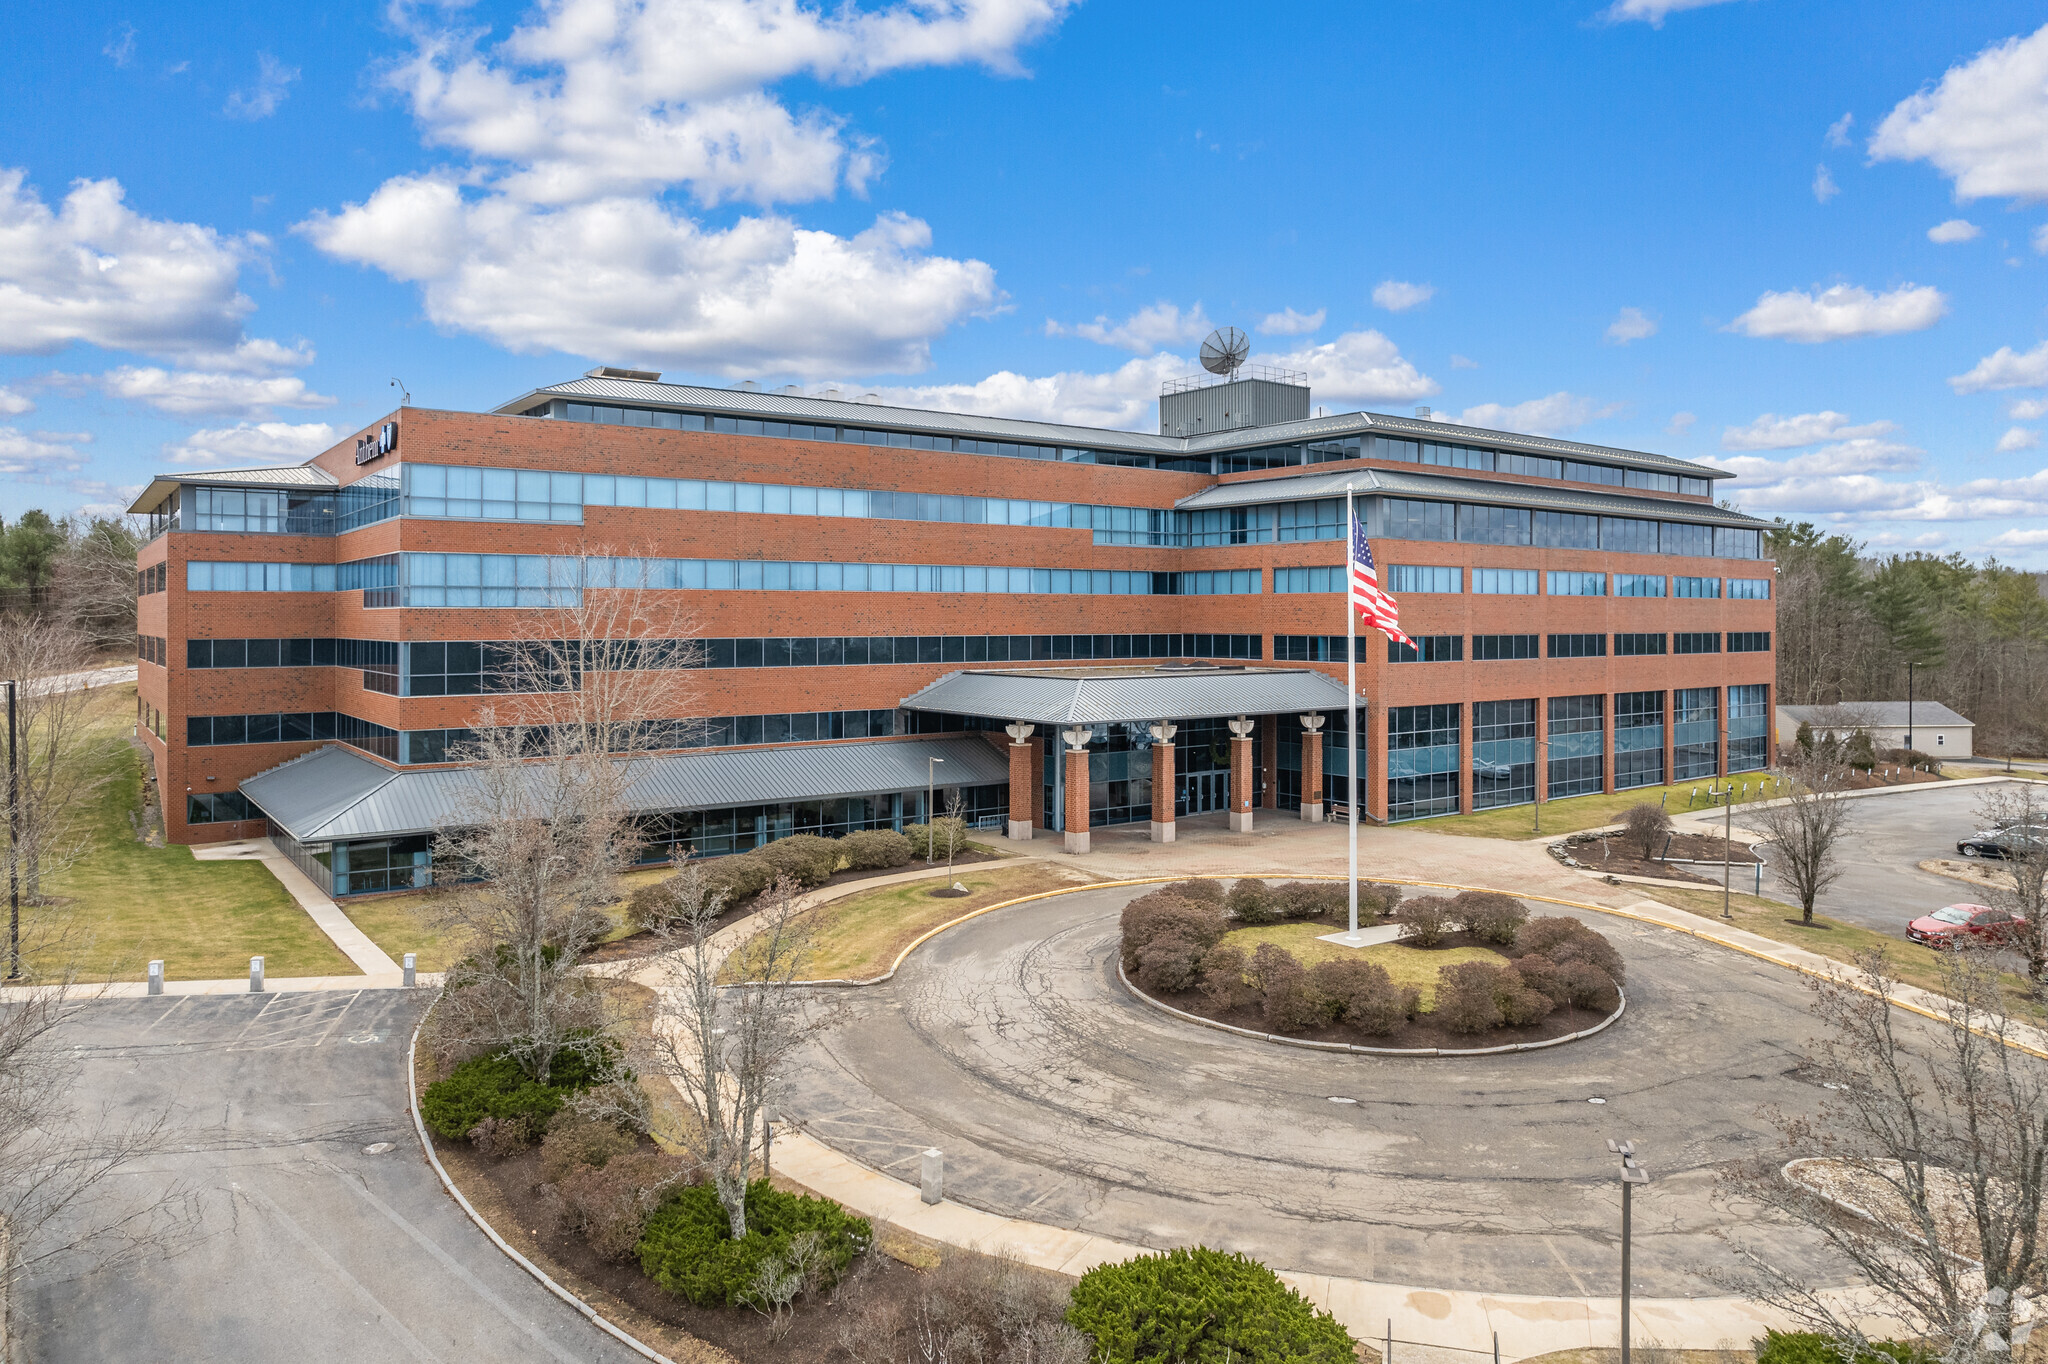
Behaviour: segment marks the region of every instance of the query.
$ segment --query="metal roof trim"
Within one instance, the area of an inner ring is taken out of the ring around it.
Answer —
[[[1661,472],[1678,472],[1709,479],[1732,477],[1730,472],[1658,454],[1427,420],[1359,412],[1184,437],[834,399],[634,380],[584,378],[532,389],[491,411],[516,416],[544,398],[613,398],[632,405],[686,407],[736,416],[828,419],[839,424],[961,434],[1169,455],[1219,452],[1373,431],[1447,439],[1546,454],[1573,455]]]
[[[901,702],[904,708],[985,716],[1052,726],[1214,718],[1335,709],[1349,703],[1344,685],[1317,670],[1278,668],[1205,669],[1119,676],[1075,676],[1050,670],[1043,677],[1015,670],[963,670],[945,675]]]
[[[310,464],[230,470],[198,470],[187,473],[160,473],[153,476],[128,509],[129,513],[140,513],[156,506],[167,492],[179,485],[238,487],[339,487],[339,481],[325,470]]]
[[[1679,501],[1648,495],[1599,492],[1387,469],[1375,469],[1331,474],[1296,474],[1289,477],[1217,485],[1176,501],[1175,510],[1197,510],[1340,497],[1347,482],[1356,483],[1362,474],[1370,476],[1372,486],[1353,491],[1475,502],[1549,510],[1570,510],[1593,514],[1632,515],[1655,519],[1679,519],[1729,527],[1769,528],[1773,522],[1711,504]]]

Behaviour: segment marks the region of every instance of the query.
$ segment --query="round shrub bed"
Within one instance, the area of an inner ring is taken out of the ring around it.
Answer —
[[[699,1306],[740,1305],[754,1286],[762,1263],[772,1257],[789,1262],[795,1245],[822,1287],[830,1287],[872,1240],[872,1225],[827,1199],[775,1190],[763,1179],[749,1184],[745,1202],[747,1235],[737,1241],[731,1237],[729,1219],[710,1185],[691,1185],[673,1189],[647,1220],[636,1250],[643,1272],[666,1290]]]
[[[1360,927],[1386,922],[1400,926],[1397,942],[1357,949],[1320,941],[1322,935],[1349,927],[1343,883],[1268,884],[1245,878],[1225,892],[1216,882],[1176,882],[1129,902],[1122,915],[1121,974],[1133,991],[1174,1010],[1251,1033],[1383,1050],[1470,1051],[1564,1038],[1600,1026],[1619,1010],[1624,969],[1618,953],[1602,935],[1572,917],[1532,918],[1518,898],[1496,892],[1468,891],[1452,896],[1403,896],[1398,886],[1361,886]]]
[[[425,1087],[420,1099],[421,1118],[436,1135],[449,1139],[467,1139],[486,1120],[518,1126],[520,1140],[537,1140],[570,1097],[610,1074],[614,1059],[607,1052],[594,1056],[578,1051],[565,1051],[555,1058],[547,1085],[533,1080],[509,1054],[498,1052],[473,1057],[457,1065],[447,1076]]]
[[[1251,1364],[1354,1364],[1357,1344],[1331,1314],[1317,1309],[1261,1263],[1242,1255],[1195,1247],[1098,1266],[1083,1275],[1073,1291],[1066,1321],[1093,1338],[1097,1364],[1225,1364],[1229,1359]]]

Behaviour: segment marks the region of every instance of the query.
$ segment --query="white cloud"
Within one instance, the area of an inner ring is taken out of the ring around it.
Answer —
[[[1723,448],[1733,450],[1790,449],[1818,444],[1824,441],[1842,441],[1883,436],[1897,429],[1894,423],[1882,420],[1862,425],[1852,425],[1845,414],[1829,410],[1783,417],[1770,413],[1763,414],[1746,426],[1725,428],[1721,440]]]
[[[1989,538],[1985,543],[1990,546],[2013,548],[2028,548],[2048,545],[2048,529],[2018,529],[2014,528],[2001,532]]]
[[[1098,316],[1093,322],[1064,326],[1048,319],[1045,332],[1051,336],[1072,336],[1146,355],[1166,347],[1198,341],[1214,329],[1198,302],[1184,314],[1176,304],[1160,301],[1138,311],[1120,323],[1112,323],[1107,316]]]
[[[1907,284],[1877,295],[1859,286],[1836,285],[1816,294],[1802,291],[1764,292],[1754,307],[1731,323],[1727,329],[1760,338],[1777,338],[1806,343],[1916,331],[1933,326],[1947,312],[1947,299],[1935,287]]]
[[[254,121],[269,117],[284,102],[291,84],[299,78],[301,72],[295,67],[285,67],[269,52],[258,52],[259,75],[253,86],[231,92],[223,109],[226,116]]]
[[[257,423],[242,422],[230,427],[196,430],[182,440],[164,444],[163,451],[172,464],[188,466],[299,464],[335,445],[342,431],[328,423],[292,424],[274,421]]]
[[[21,415],[34,410],[36,404],[25,395],[8,387],[0,386],[0,415]]]
[[[1637,307],[1623,307],[1606,330],[1606,339],[1614,344],[1623,345],[1655,335],[1658,330],[1658,323]]]
[[[1824,140],[1828,147],[1844,148],[1850,145],[1849,133],[1855,121],[1853,112],[1846,112],[1840,118],[1830,125],[1826,132]]]
[[[119,399],[144,403],[158,411],[175,416],[226,415],[264,416],[272,407],[313,408],[332,406],[336,399],[309,391],[304,381],[296,377],[252,375],[123,366],[99,376],[52,376],[56,380],[77,387],[92,385]]]
[[[1732,471],[1745,481],[1738,486],[1745,490],[1803,476],[1837,476],[1911,471],[1920,467],[1922,451],[1916,447],[1869,437],[1854,437],[1788,459],[1774,460],[1752,455],[1708,456],[1702,461]]]
[[[1403,402],[1436,394],[1440,386],[1401,355],[1396,344],[1375,329],[1341,334],[1332,342],[1309,346],[1284,354],[1253,354],[1251,361],[1306,374],[1312,391],[1320,398],[1343,402]]]
[[[1011,418],[1128,429],[1156,429],[1158,395],[1163,381],[1184,376],[1197,366],[1185,355],[1163,352],[1131,361],[1107,373],[1069,371],[1036,378],[1005,370],[972,384],[890,386],[871,389],[886,403]],[[1307,373],[1317,396],[1342,401],[1402,401],[1434,394],[1438,386],[1403,357],[1393,343],[1376,331],[1346,333],[1331,342],[1280,354],[1253,354],[1251,362]]]
[[[117,180],[78,181],[54,214],[17,169],[0,170],[0,353],[51,354],[73,343],[174,356],[196,351],[232,352],[246,343],[242,323],[256,305],[237,288],[240,266],[268,246],[261,236],[232,237],[200,225],[145,218],[127,207]]]
[[[2043,224],[2035,229],[2031,237],[2031,243],[2035,251],[2040,254],[2048,254],[2048,224]],[[2010,261],[2007,263],[2016,265],[2018,261]]]
[[[88,457],[76,447],[91,440],[90,433],[37,432],[25,433],[11,426],[0,426],[0,475],[38,479],[46,479],[59,472],[73,471],[83,466]]]
[[[1816,172],[1811,188],[1816,201],[1824,205],[1839,194],[1839,187],[1825,163],[1816,166]]]
[[[1872,520],[1923,523],[2048,517],[2048,468],[2028,475],[1975,479],[1949,485],[1933,477],[1894,482],[1878,475],[1915,469],[1920,451],[1879,441],[1853,441],[1783,461],[1770,461],[1752,456],[1712,457],[1704,460],[1742,476],[1732,492],[1746,509],[1857,527],[1860,535]]]
[[[1665,19],[1669,14],[1712,6],[1728,0],[1616,0],[1601,16],[1611,22],[1646,21],[1654,28],[1661,28]]]
[[[1311,334],[1321,329],[1327,317],[1327,309],[1318,309],[1310,314],[1301,314],[1289,306],[1280,312],[1267,315],[1258,325],[1257,330],[1265,335],[1298,335]]]
[[[1427,302],[1435,292],[1434,285],[1397,281],[1389,279],[1374,288],[1371,295],[1372,301],[1378,306],[1391,312],[1402,312]]]
[[[1948,219],[1929,229],[1926,234],[1929,241],[1938,244],[1953,244],[1973,240],[1981,235],[1982,229],[1965,219]]]
[[[1697,422],[1697,414],[1682,410],[1675,413],[1665,429],[1667,434],[1678,436],[1686,435]]]
[[[898,213],[883,213],[867,231],[850,238],[801,228],[779,216],[742,217],[725,229],[709,230],[647,199],[617,198],[557,209],[536,208],[497,194],[470,201],[448,177],[426,176],[390,179],[364,203],[309,219],[300,228],[325,252],[421,285],[428,317],[440,326],[475,333],[517,353],[564,351],[616,363],[647,362],[740,376],[774,373],[914,372],[928,364],[930,340],[955,322],[999,303],[993,270],[986,263],[930,255],[927,224]]]
[[[1968,373],[1950,377],[1948,383],[1958,395],[1997,390],[2048,385],[2048,340],[2027,351],[2018,354],[2010,347],[2003,347],[1983,358]]]
[[[2026,37],[2013,37],[1988,47],[1967,62],[1950,68],[1932,89],[1925,88],[1901,101],[1877,127],[1869,148],[1874,159],[1925,160],[1954,181],[1956,198],[1962,202],[1995,195],[2023,200],[2048,199],[2048,26]]]
[[[2027,400],[2015,400],[2008,405],[2008,415],[2016,420],[2037,420],[2048,415],[2048,399],[2031,399]]]
[[[74,477],[63,481],[63,487],[87,499],[76,506],[75,511],[85,516],[100,516],[117,517],[125,514],[147,484],[116,485],[100,480]]]
[[[2015,425],[2009,428],[2001,437],[1994,448],[2000,453],[2011,453],[2038,447],[2039,439],[2035,432],[2025,427]]]
[[[1450,357],[1449,361],[1451,368],[1455,370],[1476,369],[1480,367],[1477,362],[1463,355],[1454,353]]]
[[[1563,434],[1593,421],[1613,415],[1621,410],[1622,404],[1598,404],[1592,399],[1562,391],[1548,396],[1513,405],[1489,403],[1468,408],[1456,417],[1441,417],[1460,424],[1496,430],[1537,434]]]
[[[764,89],[792,76],[843,86],[907,68],[978,64],[1002,73],[1018,73],[1017,51],[1061,20],[1072,0],[939,0],[870,9],[798,5],[790,0],[578,0],[541,6],[536,17],[488,48],[466,12],[414,10],[413,53],[389,70],[387,82],[403,94],[430,141],[514,168],[502,186],[519,199],[556,203],[590,200],[667,185],[688,184],[702,203],[736,199],[765,204],[829,195],[841,182],[858,191],[880,170],[880,154],[827,111],[794,114]],[[446,27],[422,16],[444,14]]]
[[[125,68],[132,63],[136,45],[137,31],[131,23],[123,22],[118,26],[102,49],[103,55],[107,56],[117,68]]]

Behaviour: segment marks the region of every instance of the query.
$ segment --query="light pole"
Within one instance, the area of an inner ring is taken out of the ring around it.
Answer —
[[[1909,753],[1913,751],[1914,745],[1913,729],[1914,707],[1914,671],[1917,664],[1909,658],[1908,663],[1909,686],[1908,691],[1908,709],[1905,746]]]
[[[928,761],[928,791],[924,822],[926,827],[927,855],[927,866],[933,865],[933,802],[935,794],[935,766],[944,762],[944,758],[930,757]]]
[[[1536,768],[1535,780],[1539,784],[1536,790],[1532,792],[1532,804],[1534,811],[1534,833],[1540,836],[1541,830],[1540,826],[1541,798],[1545,793],[1542,784],[1547,782],[1547,758],[1548,740],[1547,736],[1533,741],[1535,746]]]
[[[1621,1261],[1620,1333],[1621,1364],[1630,1364],[1630,1337],[1632,1190],[1635,1185],[1650,1182],[1648,1172],[1636,1164],[1632,1142],[1609,1139],[1607,1144],[1610,1152],[1621,1156],[1620,1178],[1622,1182]]]
[[[19,937],[19,845],[21,830],[18,760],[17,699],[19,682],[10,680],[5,683],[7,690],[8,749],[7,760],[7,809],[9,840],[8,856],[9,920],[9,980],[18,980],[20,976]]]
[[[1732,840],[1732,808],[1734,800],[1733,781],[1729,781],[1725,793],[1724,834],[1724,920],[1732,922],[1732,870],[1731,846]]]

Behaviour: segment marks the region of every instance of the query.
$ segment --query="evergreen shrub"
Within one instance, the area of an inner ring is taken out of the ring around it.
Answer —
[[[765,1179],[750,1182],[745,1197],[747,1236],[736,1241],[731,1237],[729,1220],[711,1185],[672,1188],[646,1222],[637,1247],[643,1272],[667,1291],[700,1306],[737,1305],[753,1283],[762,1260],[785,1255],[793,1239],[809,1231],[819,1234],[821,1252],[821,1286],[832,1285],[872,1240],[872,1225],[827,1199],[774,1190]]]
[[[1355,1364],[1357,1344],[1334,1318],[1285,1285],[1269,1268],[1245,1256],[1195,1246],[1099,1266],[1084,1274],[1072,1292],[1067,1322],[1093,1338],[1097,1364]]]
[[[772,867],[777,873],[787,876],[799,886],[807,889],[822,885],[837,869],[842,854],[838,841],[814,835],[799,834],[776,840],[750,854]]]
[[[899,867],[908,864],[914,856],[914,850],[909,839],[893,830],[879,829],[854,832],[838,840],[849,869],[869,870]]]
[[[501,1124],[523,1122],[529,1135],[537,1137],[571,1096],[609,1076],[614,1056],[601,1047],[595,1055],[569,1050],[556,1056],[547,1085],[533,1080],[509,1054],[501,1051],[473,1057],[459,1064],[445,1077],[427,1086],[420,1098],[421,1118],[433,1133],[447,1139],[464,1139],[487,1117]]]

